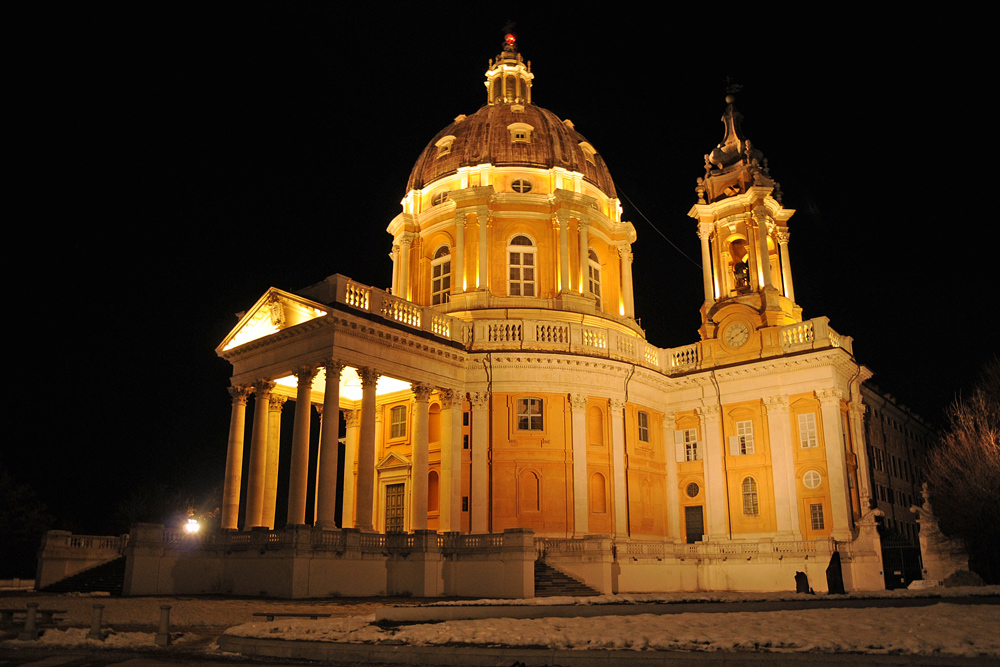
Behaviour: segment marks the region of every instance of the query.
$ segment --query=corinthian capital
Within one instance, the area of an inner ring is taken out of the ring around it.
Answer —
[[[273,390],[276,385],[276,382],[266,379],[259,379],[253,383],[253,387],[258,397],[267,396]]]
[[[253,390],[253,388],[248,386],[230,386],[228,391],[232,399],[233,404],[245,405],[248,397]]]
[[[816,391],[816,395],[821,404],[835,403],[839,403],[844,394],[840,389],[834,388],[829,388]]]
[[[706,239],[710,239],[715,227],[714,223],[706,222],[702,222],[698,224],[698,228],[697,232],[700,239],[704,240]]]
[[[379,375],[375,369],[367,367],[363,367],[358,370],[358,374],[362,382],[363,387],[372,386],[376,386]]]
[[[587,395],[578,393],[569,393],[569,399],[571,410],[575,411],[584,410],[587,405]]]
[[[489,392],[474,392],[469,395],[470,402],[474,411],[487,410],[489,402]]]
[[[412,385],[412,389],[416,402],[427,402],[433,389],[431,386],[423,383],[416,383]]]

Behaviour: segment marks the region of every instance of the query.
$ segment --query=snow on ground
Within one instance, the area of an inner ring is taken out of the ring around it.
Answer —
[[[228,629],[230,635],[289,640],[426,645],[463,645],[539,647],[561,649],[710,650],[741,650],[888,653],[1000,657],[1000,607],[993,605],[960,605],[940,603],[924,607],[896,608],[829,609],[764,612],[697,613],[576,618],[509,619],[505,618],[421,624],[383,629],[373,625],[374,615],[320,620],[280,620],[268,623],[253,623]]]
[[[946,602],[918,608],[824,609],[766,612],[731,612],[577,618],[491,619],[423,624],[383,629],[373,625],[375,607],[386,604],[420,604],[420,599],[383,598],[304,600],[271,600],[206,597],[154,597],[116,598],[73,595],[0,596],[0,608],[22,608],[27,601],[38,602],[42,609],[67,610],[57,629],[46,630],[39,641],[54,646],[152,647],[162,604],[171,604],[171,631],[180,643],[203,641],[226,628],[234,635],[325,641],[538,646],[575,649],[606,648],[696,650],[762,650],[893,652],[927,654],[1000,656],[1000,605],[957,605]],[[763,601],[807,598],[793,593],[706,592],[517,600],[446,601],[442,604],[601,604]],[[828,598],[920,597],[1000,595],[1000,586],[976,588],[878,592]],[[333,618],[254,622],[254,612],[314,612],[331,614]],[[104,643],[86,639],[94,603],[104,605],[103,624],[105,631],[116,629]],[[11,639],[0,646],[15,648],[20,642]]]

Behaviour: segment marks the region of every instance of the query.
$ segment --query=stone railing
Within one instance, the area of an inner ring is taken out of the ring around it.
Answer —
[[[712,559],[732,557],[775,556],[830,555],[832,551],[830,541],[821,539],[816,541],[750,542],[728,542],[692,544],[678,544],[658,542],[623,542],[617,544],[618,557],[651,558],[691,558]]]
[[[95,553],[122,554],[128,541],[129,535],[115,536],[100,536],[78,535],[63,531],[48,531],[43,538],[43,548],[48,547],[80,552]]]
[[[819,317],[782,327],[779,332],[783,351],[787,352],[832,347],[840,347],[853,354],[851,337],[839,334],[829,326],[829,319],[825,317]]]
[[[339,303],[415,330],[426,332],[438,337],[463,344],[467,343],[471,330],[465,322],[449,315],[441,313],[434,308],[421,306],[412,302],[392,295],[382,290],[359,283],[339,274],[336,274],[302,291],[303,295],[324,303]]]
[[[506,319],[502,320],[478,320],[473,323],[471,350],[521,350],[554,351],[584,354],[629,362],[652,369],[662,369],[667,367],[667,358],[664,351],[648,343],[641,336],[615,328],[605,328],[572,322],[553,322],[549,320]]]

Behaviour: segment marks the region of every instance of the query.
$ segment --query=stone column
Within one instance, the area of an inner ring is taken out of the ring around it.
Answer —
[[[849,499],[850,495],[847,478],[846,457],[841,429],[841,403],[842,393],[839,389],[831,388],[816,392],[821,408],[828,477],[831,499],[830,515],[832,528],[831,537],[838,540],[847,541],[851,540],[850,520],[851,512]]]
[[[579,238],[580,271],[579,294],[587,294],[589,290],[589,241],[588,234],[590,223],[582,219],[578,220]]]
[[[705,512],[705,534],[712,539],[725,539],[727,535],[727,488],[728,480],[725,474],[724,462],[725,450],[720,419],[722,411],[718,405],[702,406],[697,409],[705,437],[705,451],[704,466],[706,507]]]
[[[462,434],[462,396],[460,392],[449,389],[441,393],[442,404],[441,421],[441,476],[440,531],[445,532],[457,532],[461,530],[461,512]]]
[[[710,305],[714,303],[715,297],[713,285],[711,256],[709,240],[714,227],[713,223],[699,223],[698,230],[698,234],[701,244],[701,256],[703,275],[703,283],[705,299],[706,303]]]
[[[409,283],[411,246],[415,236],[411,233],[402,233],[399,238],[401,259],[398,280],[398,293],[394,295],[404,299],[409,300]]]
[[[615,517],[613,531],[615,536],[623,538],[629,536],[628,515],[628,499],[626,489],[626,455],[624,413],[625,402],[617,399],[610,399],[611,428],[612,432],[612,470],[614,507]]]
[[[394,242],[390,256],[393,263],[391,288],[391,292],[394,296],[398,291],[398,287],[400,256],[400,245]]]
[[[311,366],[298,369],[294,374],[297,380],[297,384],[289,481],[289,493],[287,519],[287,525],[305,524],[305,513],[307,497],[309,458],[312,382],[319,369]]]
[[[243,386],[236,386],[228,389],[232,399],[232,404],[224,484],[224,491],[222,525],[223,529],[234,530],[238,528],[239,513],[245,426],[245,414],[247,398],[253,389]]]
[[[471,487],[470,528],[472,533],[487,533],[489,529],[489,394],[476,392],[469,395],[472,410],[471,457]]]
[[[269,405],[268,434],[265,475],[263,522],[269,529],[274,529],[275,521],[277,486],[279,467],[281,413],[283,407],[288,397],[271,394]]]
[[[790,233],[787,227],[776,226],[775,236],[779,246],[781,269],[782,278],[785,296],[794,303],[794,291],[793,287],[788,248]]]
[[[412,506],[411,530],[427,530],[428,495],[428,477],[429,471],[428,456],[429,399],[432,389],[429,385],[417,383],[412,386],[414,401],[412,452],[412,493],[411,498]]]
[[[479,226],[479,237],[477,277],[477,289],[482,290],[488,290],[488,277],[487,262],[488,258],[487,231],[489,216],[488,212],[483,207],[477,208],[477,218]]]
[[[271,392],[276,384],[272,381],[266,380],[259,380],[254,385],[256,402],[251,439],[251,453],[248,474],[248,484],[246,514],[244,520],[244,528],[248,529],[264,525],[262,519],[263,514],[265,473],[268,429],[269,401]]]
[[[583,394],[569,394],[571,414],[572,437],[573,505],[574,524],[573,533],[577,538],[589,534],[589,509],[586,426],[587,420],[587,396]]]
[[[355,513],[355,527],[363,531],[372,531],[375,484],[375,434],[376,388],[379,375],[374,369],[364,367],[359,369],[358,373],[362,381],[362,405],[360,419],[360,429],[358,441],[358,465]]]
[[[767,228],[767,214],[766,209],[762,206],[758,206],[753,213],[754,220],[756,221],[758,248],[760,256],[760,270],[763,280],[761,285],[763,289],[773,289],[767,240],[768,233]]]
[[[339,387],[341,375],[344,365],[331,359],[324,362],[325,378],[323,410],[317,477],[316,508],[316,526],[322,529],[336,529],[335,511],[338,474],[339,406]]]
[[[631,264],[632,266],[633,255],[628,244],[624,244],[617,247],[621,260],[622,295],[624,304],[624,316],[630,318],[634,319],[635,315],[634,309],[633,286],[632,273]]]
[[[359,432],[360,410],[348,410],[344,412],[346,428],[345,437],[345,446],[344,479],[341,528],[355,528],[354,514],[355,510],[356,476],[356,465],[359,442]]]
[[[758,266],[758,245],[756,241],[756,227],[751,219],[748,218],[745,222],[747,241],[747,260],[749,276],[749,283],[752,290],[756,291],[760,289],[760,284]]]
[[[466,291],[464,258],[465,252],[465,243],[464,236],[466,220],[466,213],[455,213],[455,248],[453,254],[453,270],[452,291],[458,292],[462,292]]]
[[[795,449],[800,444],[793,441],[790,419],[789,399],[787,395],[767,397],[764,402],[766,408],[769,432],[774,486],[777,532],[786,534],[791,540],[801,540],[802,536],[798,513],[798,504],[794,454]]]
[[[566,295],[570,290],[570,272],[569,265],[568,232],[569,218],[565,212],[561,212],[556,215],[556,220],[559,230],[559,292]]]
[[[865,445],[867,441],[865,437],[863,416],[868,408],[862,403],[860,397],[848,404],[851,416],[850,423],[853,435],[854,451],[857,458],[860,510],[862,515],[867,511],[869,500],[872,496],[870,472],[867,449]],[[860,382],[855,389],[860,393]]]
[[[676,541],[684,541],[681,532],[681,524],[678,465],[674,435],[676,428],[676,417],[674,412],[664,413],[663,430],[663,440],[664,446],[667,450],[666,460],[667,492],[667,527],[668,537]]]

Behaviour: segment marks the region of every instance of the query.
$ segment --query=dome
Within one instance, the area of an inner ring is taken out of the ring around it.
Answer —
[[[561,168],[577,172],[611,198],[617,197],[612,178],[603,159],[573,127],[569,121],[562,121],[549,110],[529,104],[488,104],[469,117],[460,116],[431,140],[416,162],[408,181],[407,190],[421,189],[440,178],[454,173],[461,167],[469,167],[487,163],[496,166],[519,166],[544,169]],[[531,128],[528,141],[513,141],[511,126],[526,125]]]

